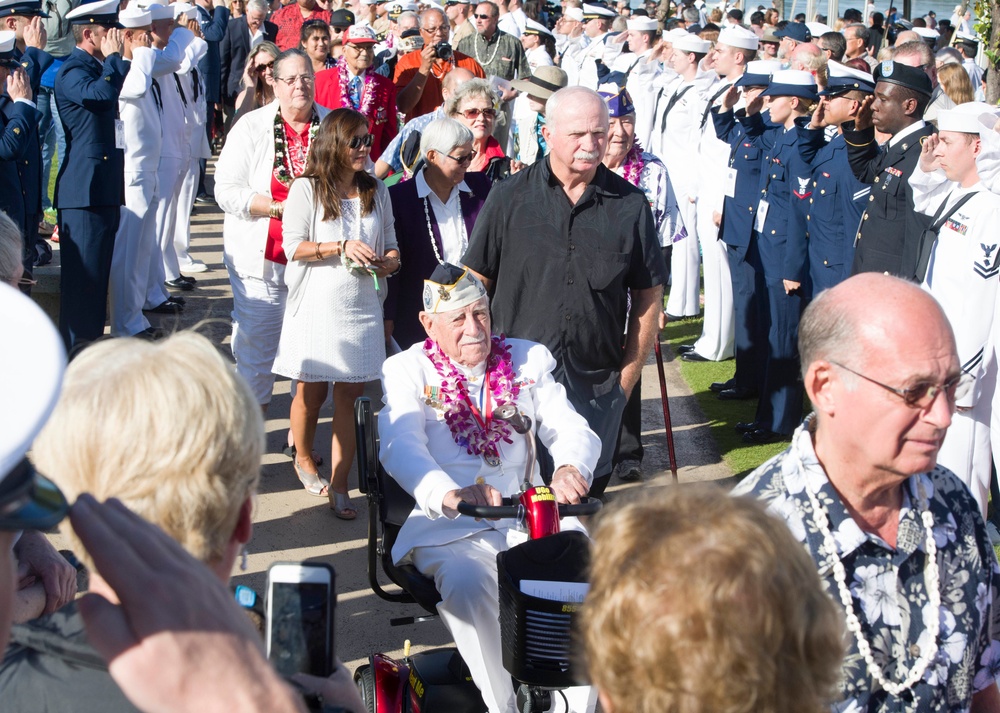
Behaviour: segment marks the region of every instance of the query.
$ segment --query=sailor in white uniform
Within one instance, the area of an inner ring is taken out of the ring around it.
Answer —
[[[636,117],[635,132],[643,146],[647,146],[652,125],[655,93],[654,84],[663,69],[656,52],[658,22],[652,18],[638,16],[627,20],[627,32],[629,52],[620,54],[615,60],[612,66],[613,73],[621,73],[625,78],[625,87],[633,101]]]
[[[952,325],[963,373],[976,381],[973,389],[958,404],[937,459],[938,464],[947,467],[969,486],[985,518],[991,477],[991,426],[995,429],[993,405],[996,390],[998,326],[998,275],[1000,271],[1000,197],[984,188],[975,163],[983,148],[980,132],[986,130],[978,117],[997,108],[974,101],[939,113],[939,133],[925,138],[918,167],[909,178],[916,210],[933,218],[931,228],[938,228],[936,237],[925,232],[920,255],[927,257],[923,287],[937,299]]]
[[[713,55],[713,69],[720,79],[711,89],[700,120],[698,151],[701,158],[696,164],[699,172],[698,198],[696,204],[697,233],[702,252],[704,291],[704,318],[702,334],[694,344],[694,349],[684,354],[681,359],[691,361],[721,361],[734,357],[735,333],[732,282],[726,244],[718,239],[724,201],[727,191],[731,146],[717,137],[710,113],[712,106],[720,106],[722,97],[743,73],[747,65],[756,56],[758,41],[756,34],[739,26],[729,26],[721,31]]]
[[[665,311],[673,318],[698,316],[700,310],[699,289],[699,252],[696,205],[699,180],[697,166],[702,117],[713,85],[716,79],[714,72],[701,72],[698,65],[712,47],[709,42],[690,34],[674,41],[670,64],[678,76],[657,91],[654,108],[654,120],[649,150],[665,163],[678,202],[681,226],[675,236],[671,264],[671,287]]]
[[[499,622],[496,555],[509,547],[513,520],[481,520],[458,516],[456,505],[460,500],[483,505],[498,505],[501,497],[518,494],[529,458],[525,438],[491,415],[505,403],[515,403],[520,412],[531,419],[534,431],[549,450],[557,467],[550,486],[558,502],[575,502],[587,492],[601,448],[600,440],[567,400],[565,389],[552,378],[556,363],[546,346],[529,341],[491,336],[488,298],[482,284],[463,268],[443,263],[426,282],[420,318],[430,339],[384,361],[382,377],[385,406],[377,418],[382,446],[379,457],[386,470],[417,502],[399,534],[391,554],[395,563],[408,556],[420,572],[433,579],[442,599],[437,607],[491,713],[513,713],[516,709],[510,675],[503,668]],[[567,690],[569,711],[593,711],[597,697],[589,688]],[[565,518],[561,529],[580,529],[579,523]],[[542,484],[537,463],[532,482]],[[482,389],[487,378],[493,389]]]
[[[554,29],[557,56],[560,56],[560,63],[564,70],[566,69],[567,56],[572,56],[581,46],[585,46],[589,43],[589,39],[583,31],[583,12],[581,8],[575,7],[570,7],[565,10],[562,17],[557,22]]]
[[[535,73],[538,67],[555,65],[553,59],[546,48],[544,38],[551,38],[554,42],[554,35],[549,29],[540,23],[527,18],[525,28],[520,37],[531,73]]]
[[[584,33],[589,39],[588,44],[564,59],[563,67],[569,76],[570,86],[584,86],[596,91],[602,76],[608,73],[615,59],[621,52],[623,44],[616,35],[609,32],[612,22],[616,16],[615,12],[604,5],[585,3],[583,7]]]
[[[153,306],[165,303],[169,297],[163,285],[163,269],[155,226],[155,203],[157,195],[157,172],[162,144],[160,83],[180,67],[185,45],[193,36],[188,31],[173,33],[163,50],[152,49],[149,35],[151,12],[131,5],[120,13],[119,22],[123,25],[127,50],[131,51],[131,63],[119,96],[119,112],[124,126],[125,200],[115,241],[110,278],[111,334],[115,336],[131,336],[149,332],[150,324],[142,312],[148,293],[153,292]]]

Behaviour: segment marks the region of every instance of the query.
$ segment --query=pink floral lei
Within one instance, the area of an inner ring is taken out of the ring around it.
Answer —
[[[623,178],[633,185],[638,186],[644,165],[642,158],[643,150],[638,140],[634,140],[632,147],[626,156],[623,169]]]
[[[470,455],[499,457],[498,444],[501,440],[512,444],[510,427],[507,423],[485,416],[485,429],[477,413],[473,411],[468,393],[466,375],[458,369],[433,340],[427,338],[423,348],[425,355],[431,360],[442,379],[440,389],[440,400],[443,405],[444,417],[456,443],[465,448]],[[483,388],[490,388],[490,393],[495,401],[495,410],[507,404],[516,402],[520,388],[515,379],[510,350],[503,335],[492,337]]]
[[[370,67],[363,72],[359,112],[370,119],[373,118],[373,109],[375,101],[375,80],[372,72]],[[346,62],[342,57],[337,63],[339,77],[340,93],[344,106],[352,108],[349,88],[350,74],[346,66]]]

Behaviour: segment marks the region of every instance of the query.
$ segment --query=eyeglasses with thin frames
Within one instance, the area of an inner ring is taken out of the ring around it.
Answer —
[[[486,117],[495,117],[497,113],[495,109],[491,108],[486,108],[482,109],[476,108],[461,110],[462,115],[467,119],[471,120],[476,118],[481,114]]]
[[[360,137],[356,136],[352,137],[348,145],[350,149],[355,150],[365,147],[367,148],[372,146],[374,140],[372,134],[368,133]]]
[[[944,393],[953,410],[956,402],[968,394],[974,382],[974,378],[964,372],[941,384],[922,382],[908,388],[898,388],[887,385],[837,362],[831,361],[834,365],[847,371],[900,397],[908,407],[924,410],[929,409],[935,401],[939,393]]]
[[[315,80],[313,75],[296,75],[298,76],[286,77],[275,77],[274,79],[283,83],[288,87],[292,87],[300,82],[305,86],[312,86]]]

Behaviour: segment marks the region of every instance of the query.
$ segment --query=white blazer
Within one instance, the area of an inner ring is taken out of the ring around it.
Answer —
[[[513,520],[479,521],[470,517],[442,518],[444,496],[450,491],[473,485],[480,476],[507,497],[518,493],[528,455],[524,437],[511,431],[513,444],[500,443],[501,466],[491,467],[479,456],[468,454],[465,448],[457,445],[441,411],[425,403],[425,386],[440,386],[441,380],[429,358],[424,354],[422,342],[384,361],[382,378],[385,406],[379,415],[380,459],[389,474],[415,499],[416,505],[400,532],[391,555],[397,563],[414,547],[446,544],[490,528],[505,530],[513,524]],[[521,384],[517,402],[520,411],[532,419],[534,431],[549,450],[556,466],[574,465],[589,482],[601,451],[601,441],[567,400],[565,389],[551,377],[556,363],[546,346],[525,340],[508,339],[516,378]],[[541,485],[540,470],[536,463],[533,482]]]
[[[245,114],[231,129],[217,163],[215,177],[215,198],[225,213],[223,233],[224,243],[224,259],[227,267],[240,274],[263,279],[265,275],[265,248],[270,218],[263,216],[250,216],[250,205],[255,194],[270,195],[274,156],[273,123],[279,108],[278,101]],[[324,107],[314,105],[321,120],[329,112]]]

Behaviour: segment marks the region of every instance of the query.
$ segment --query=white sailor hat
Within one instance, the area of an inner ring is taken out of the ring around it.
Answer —
[[[0,18],[13,15],[26,16],[39,16],[45,18],[49,18],[48,14],[42,11],[41,0],[0,0]]]
[[[923,27],[913,27],[913,31],[925,40],[935,40],[940,37],[940,33],[934,29]]]
[[[16,31],[0,31],[0,67],[8,63],[15,61],[14,52],[16,44]]]
[[[154,21],[168,19],[174,19],[173,8],[169,5],[163,3],[157,0],[148,3],[147,8],[151,15],[151,19]]]
[[[574,7],[570,7],[565,10],[564,17],[573,21],[582,22],[584,18],[583,11],[581,8]]]
[[[546,27],[540,23],[527,17],[525,27],[522,34],[537,35],[546,34],[544,35],[554,36],[552,32]]]
[[[687,32],[684,37],[679,37],[672,42],[674,50],[686,53],[707,54],[711,48],[711,43],[698,37],[698,36]]]
[[[179,19],[182,15],[186,15],[186,19],[189,20],[198,18],[197,10],[194,5],[186,2],[176,2],[168,6],[168,7],[172,8],[174,19]]]
[[[142,8],[131,2],[126,8],[119,13],[119,23],[122,27],[132,29],[150,26],[152,20],[152,16],[149,10]]]
[[[485,297],[487,293],[482,283],[465,268],[442,262],[435,268],[429,280],[424,280],[423,299],[424,312],[435,314],[460,309]]]
[[[49,418],[60,393],[66,357],[61,338],[50,319],[33,301],[10,286],[0,284],[0,332],[4,340],[4,348],[0,352],[0,386],[8,407],[0,411],[0,530],[50,529],[64,517],[68,509],[65,498],[56,486],[36,472],[25,456],[35,438]],[[25,379],[25,373],[45,374],[45,379]]]
[[[658,28],[658,24],[655,18],[637,16],[627,19],[627,29],[631,31],[644,32],[655,32]]]
[[[119,0],[96,0],[96,2],[88,2],[83,4],[66,14],[65,18],[70,25],[100,25],[108,27],[118,27],[117,19]]]
[[[854,90],[861,91],[868,94],[874,93],[875,79],[871,74],[844,65],[833,61],[828,61],[828,79],[826,88],[818,94],[822,96],[836,96]]]
[[[826,33],[834,31],[832,27],[824,23],[818,22],[809,22],[805,23],[813,38],[817,38]]]
[[[665,33],[664,32],[662,39],[666,42],[673,43],[680,39],[683,39],[690,35],[686,29],[677,27]]]
[[[433,9],[444,12],[444,6],[434,0],[422,0],[421,4],[423,7],[423,9]]]
[[[995,114],[997,107],[981,102],[968,102],[958,105],[952,109],[939,111],[938,120],[938,130],[965,133],[977,134],[988,129],[981,120],[983,114]]]
[[[787,70],[775,71],[768,86],[761,96],[779,97],[784,96],[793,96],[814,101],[818,98],[816,81],[814,76],[809,72],[801,70]]]
[[[589,20],[603,18],[612,18],[616,17],[616,13],[605,5],[599,4],[584,3],[583,8],[583,16],[585,20]]]
[[[754,50],[758,49],[759,40],[756,34],[752,31],[739,26],[734,25],[725,28],[720,33],[717,42],[728,46],[741,49]]]
[[[758,87],[765,87],[770,84],[771,76],[776,72],[780,70],[782,65],[780,61],[776,60],[756,60],[748,63],[745,72],[735,83],[736,86],[741,87],[751,86]]]

